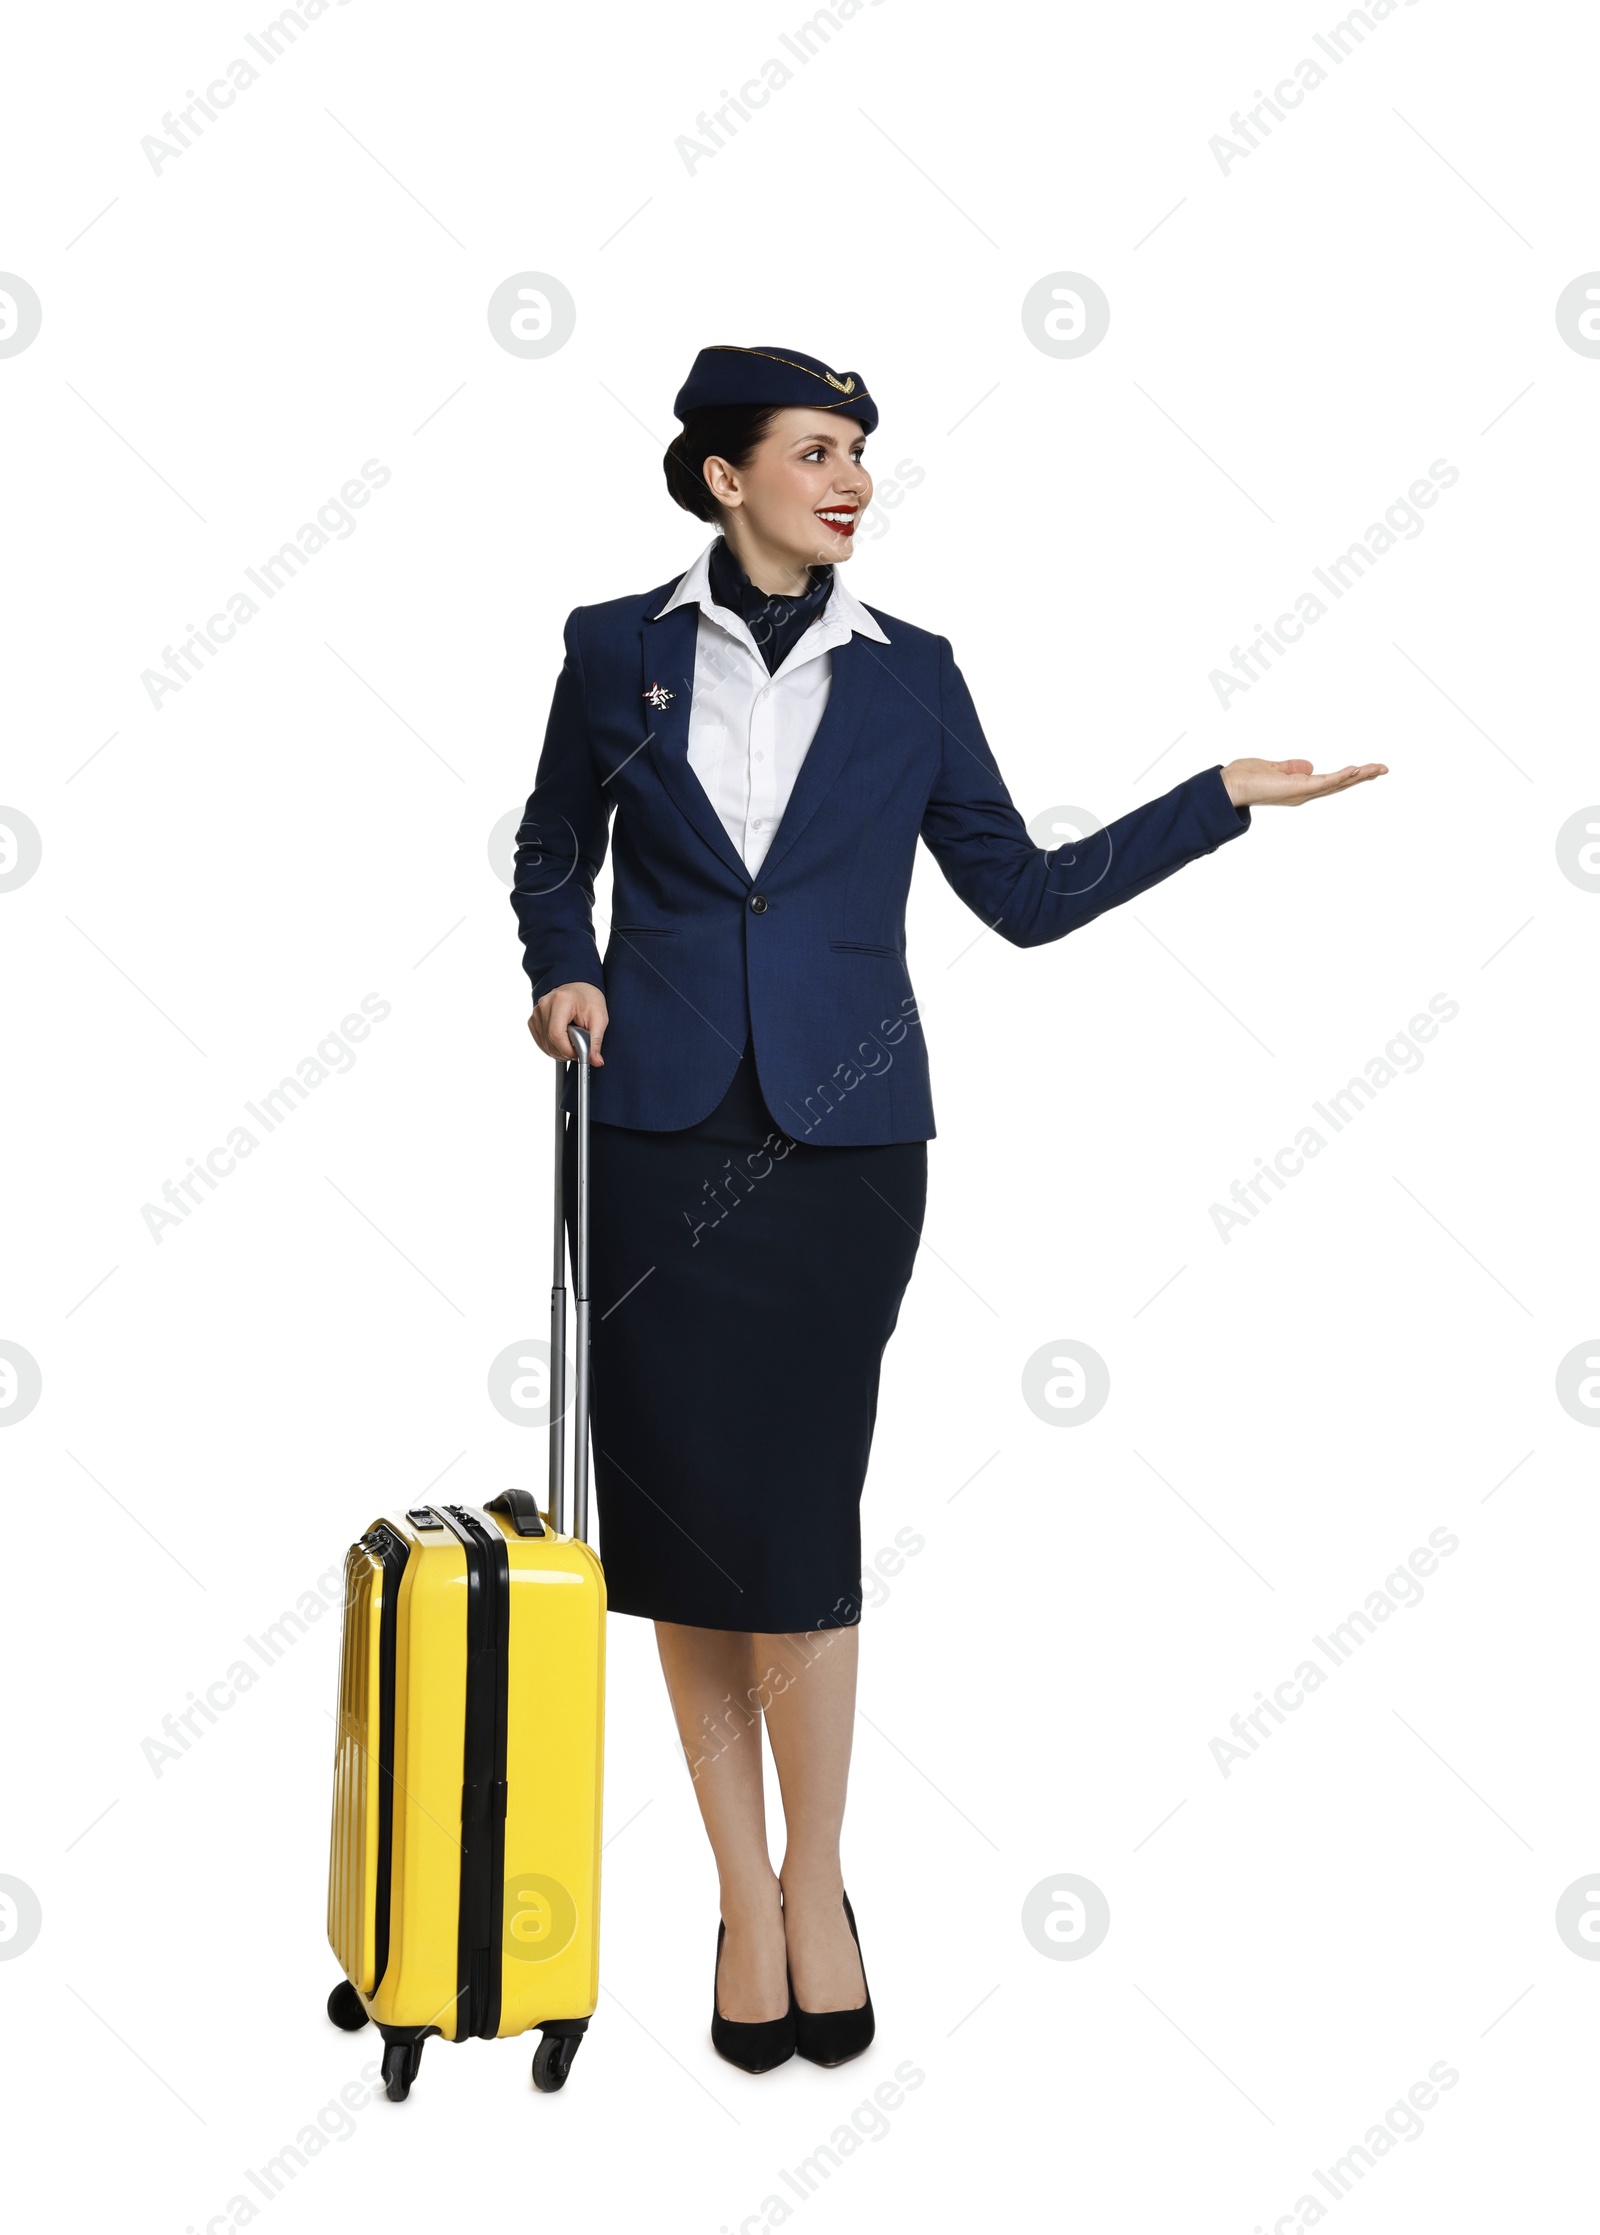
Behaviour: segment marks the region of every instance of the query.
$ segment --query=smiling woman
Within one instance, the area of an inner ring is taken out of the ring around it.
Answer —
[[[760,541],[771,542],[773,529],[793,531],[805,520],[815,519],[840,540],[831,557],[850,539],[872,493],[872,484],[861,463],[866,436],[856,421],[833,421],[824,411],[760,406],[708,406],[690,410],[663,460],[668,487],[676,502],[702,520],[721,525],[726,511],[744,506],[753,488],[758,508],[768,517]],[[840,479],[833,470],[844,460],[852,461],[856,471]],[[778,558],[778,553],[750,551],[751,558]]]
[[[875,490],[864,460],[879,408],[861,377],[784,346],[702,349],[674,405],[683,427],[663,462],[673,500],[718,533],[678,578],[569,616],[564,665],[518,842],[513,896],[533,994],[532,1036],[548,1056],[575,1058],[569,1026],[588,1033],[592,1063],[591,1380],[595,1488],[610,1610],[650,1618],[721,1886],[711,2039],[725,2058],[759,2073],[797,2053],[827,2066],[862,2053],[875,2022],[840,1860],[863,1598],[860,1503],[877,1415],[880,1368],[920,1244],[934,1119],[925,1046],[906,957],[905,907],[920,842],[980,921],[1018,948],[1056,941],[1249,829],[1251,801],[1297,802],[1382,772],[1376,766],[1315,778],[1304,761],[1207,767],[1094,835],[1047,850],[1032,841],[990,751],[948,640],[862,603],[843,577]],[[776,1877],[767,1852],[760,1746],[707,1749],[707,1735],[760,1716],[779,1772],[788,1845]],[[614,869],[612,933],[602,962],[593,926],[594,882],[609,852]],[[571,1224],[577,1175],[564,1158]]]

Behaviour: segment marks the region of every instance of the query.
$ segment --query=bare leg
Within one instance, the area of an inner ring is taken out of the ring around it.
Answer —
[[[787,1636],[756,1633],[753,1642],[758,1688],[781,1787],[788,1841],[781,1873],[786,1944],[797,2002],[811,2012],[860,2008],[867,1996],[860,1960],[843,1911],[840,1844],[853,1732],[860,1629],[853,1626]]]
[[[788,2007],[783,1920],[767,1843],[762,1776],[761,1727],[751,1634],[656,1622],[658,1648],[676,1723],[719,1874],[721,1913],[727,1930],[719,1970],[717,2004],[726,2019],[747,2023],[783,2017]]]

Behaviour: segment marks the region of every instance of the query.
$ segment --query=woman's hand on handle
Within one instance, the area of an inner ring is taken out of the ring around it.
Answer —
[[[576,1059],[577,1052],[567,1034],[568,1023],[576,1023],[590,1035],[592,1065],[603,1068],[601,1042],[608,1023],[608,1009],[603,991],[591,984],[576,981],[553,989],[537,1002],[528,1027],[541,1051],[555,1059]]]
[[[1258,759],[1238,759],[1224,766],[1220,773],[1231,802],[1237,807],[1278,804],[1296,806],[1389,773],[1385,764],[1352,765],[1321,775],[1314,774],[1311,762],[1299,759],[1274,762]]]

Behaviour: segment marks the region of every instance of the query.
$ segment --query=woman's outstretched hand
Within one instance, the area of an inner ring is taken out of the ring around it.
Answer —
[[[530,1031],[542,1053],[557,1059],[575,1059],[577,1052],[567,1035],[568,1023],[576,1023],[590,1035],[592,1065],[602,1068],[601,1042],[609,1020],[605,996],[599,988],[585,982],[573,982],[554,989],[537,1002],[528,1022]]]
[[[1296,806],[1386,774],[1386,764],[1353,765],[1321,775],[1314,774],[1311,762],[1303,760],[1269,761],[1258,759],[1241,759],[1225,765],[1220,773],[1231,802],[1237,807],[1278,804]]]

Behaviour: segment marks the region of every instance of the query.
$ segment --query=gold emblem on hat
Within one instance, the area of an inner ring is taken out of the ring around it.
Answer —
[[[832,374],[825,371],[823,376],[827,383],[846,395],[852,394],[856,386],[854,375],[842,381]]]

